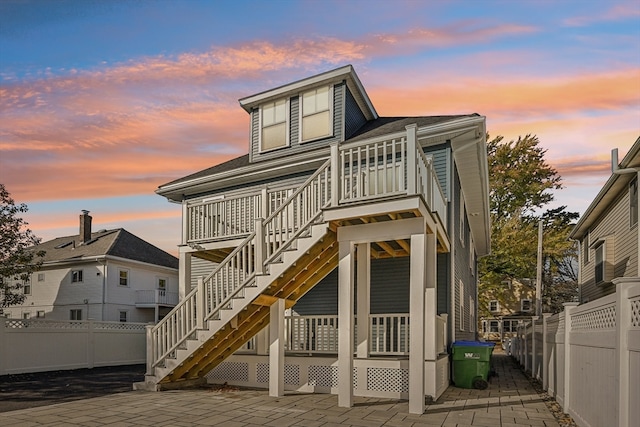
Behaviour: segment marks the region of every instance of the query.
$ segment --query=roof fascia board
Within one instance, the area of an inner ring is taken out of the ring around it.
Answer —
[[[303,171],[312,168],[315,164],[326,160],[330,152],[330,147],[303,153],[295,156],[287,156],[274,159],[270,161],[263,161],[251,164],[244,167],[235,169],[218,174],[210,175],[193,179],[168,186],[159,187],[156,191],[157,194],[167,197],[172,193],[187,189],[191,189],[209,184],[215,181],[217,188],[224,187],[231,179],[241,178],[241,182],[233,182],[235,184],[254,181],[257,176],[264,175],[264,177],[281,176],[281,171],[285,170],[292,173]]]
[[[66,265],[85,264],[101,261],[115,261],[160,269],[177,273],[178,269],[140,261],[109,255],[99,255],[97,256],[86,257],[51,261],[46,261],[41,265],[46,268],[62,266]]]
[[[250,112],[251,108],[270,99],[285,96],[286,94],[296,92],[305,87],[315,85],[325,81],[337,79],[344,77],[353,72],[353,66],[349,65],[331,71],[310,77],[287,84],[243,98],[239,100],[240,105],[248,112]]]

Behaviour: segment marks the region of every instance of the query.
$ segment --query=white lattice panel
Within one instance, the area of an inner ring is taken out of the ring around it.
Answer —
[[[294,385],[300,385],[300,365],[285,365],[284,374],[284,380],[285,384]]]
[[[630,305],[631,321],[631,326],[634,327],[640,327],[640,298],[638,298],[629,301]]]
[[[378,391],[395,392],[397,393],[408,392],[409,375],[409,371],[405,369],[375,368],[367,368],[367,390]]]
[[[256,368],[256,382],[261,383],[268,383],[269,381],[269,364],[267,363],[257,363]]]
[[[338,387],[338,380],[339,376],[338,371],[338,367],[334,366],[309,366],[308,378],[309,378],[308,382],[310,386],[327,387],[331,387],[333,388]]]
[[[615,329],[616,325],[616,309],[615,305],[610,305],[595,310],[577,314],[571,316],[571,324],[572,330],[578,331],[581,330],[609,329]]]
[[[223,362],[207,374],[207,378],[213,380],[223,380],[241,382],[249,382],[249,367],[248,363],[236,362]]]

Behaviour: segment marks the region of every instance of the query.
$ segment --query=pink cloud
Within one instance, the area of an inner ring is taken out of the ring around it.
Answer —
[[[607,10],[604,13],[596,15],[584,15],[571,17],[564,20],[563,23],[567,26],[584,26],[598,22],[603,22],[625,20],[640,16],[640,4],[634,0],[613,5]]]

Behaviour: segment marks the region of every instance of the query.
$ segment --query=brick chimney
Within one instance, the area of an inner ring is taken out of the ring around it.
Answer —
[[[80,221],[79,238],[81,243],[85,243],[91,239],[91,224],[92,218],[87,210],[82,210],[82,214],[80,216]]]

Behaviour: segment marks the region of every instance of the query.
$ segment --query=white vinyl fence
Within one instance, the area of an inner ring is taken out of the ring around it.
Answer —
[[[146,360],[145,323],[133,323],[86,321],[67,321],[36,319],[10,319],[0,318],[0,375],[73,369],[136,364],[144,364]]]
[[[512,343],[511,353],[532,375],[543,383],[543,387],[561,404],[564,412],[570,414],[580,427],[616,426],[625,427],[635,426],[640,418],[640,320],[640,278],[618,278],[613,281],[616,286],[616,293],[579,306],[575,303],[566,303],[564,312],[554,315],[544,314],[542,319],[533,316],[529,322],[522,322]]]

